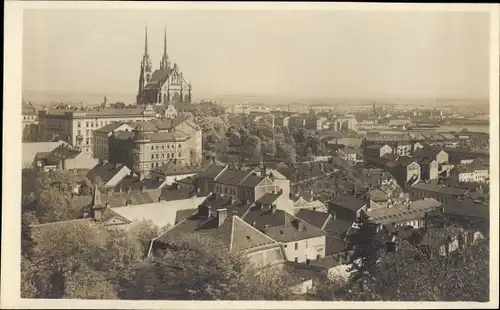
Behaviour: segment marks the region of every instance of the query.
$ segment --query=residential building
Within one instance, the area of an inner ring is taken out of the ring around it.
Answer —
[[[133,132],[114,132],[109,138],[109,161],[115,163],[122,163],[132,168],[133,171],[141,175],[148,176],[153,169],[164,165],[169,162],[186,165],[196,165],[202,162],[202,145],[201,128],[191,121],[183,117],[179,117],[175,119],[152,120],[147,122],[141,122],[136,125]]]
[[[201,165],[185,165],[177,164],[173,162],[168,162],[162,166],[154,169],[150,171],[150,177],[162,183],[161,184],[160,187],[169,186],[175,183],[179,180],[195,176],[199,173],[203,171],[205,167]]]
[[[88,154],[81,151],[80,149],[67,144],[61,144],[49,153],[37,153],[35,157],[35,164],[34,169],[37,171],[62,170],[90,170],[98,164],[98,161],[93,158]]]
[[[62,140],[69,144],[80,147],[85,152],[93,155],[94,131],[105,126],[115,122],[129,122],[149,120],[156,118],[156,113],[150,105],[145,108],[141,107],[137,108],[110,109],[82,110],[63,110],[39,111],[39,130],[42,141],[50,141],[54,139]]]
[[[419,182],[407,188],[410,195],[410,200],[419,200],[425,198],[433,198],[442,203],[446,203],[456,201],[460,199],[464,200],[470,191],[471,190],[455,187],[450,187],[443,184],[439,184],[434,182]]]
[[[346,161],[351,163],[355,163],[358,162],[358,153],[359,151],[355,148],[350,147],[346,147],[343,149],[339,149],[337,152],[339,157]]]
[[[305,128],[315,131],[319,131],[326,128],[325,127],[325,126],[327,119],[326,117],[322,117],[314,115],[309,117],[305,120],[305,125],[304,123]]]
[[[49,153],[55,149],[59,146],[66,143],[64,141],[60,140],[56,142],[22,142],[22,169],[31,169],[34,167],[35,159],[36,155],[40,153]]]
[[[102,182],[102,186],[106,188],[116,188],[121,181],[126,177],[131,175],[134,176],[134,173],[126,165],[110,163],[106,162],[102,162],[97,165],[87,172],[87,178],[94,184]]]
[[[363,149],[363,155],[366,160],[370,159],[379,158],[383,157],[386,154],[393,154],[393,148],[386,144],[381,146],[381,145],[374,144],[372,145],[366,145]]]
[[[23,102],[22,111],[22,120],[23,130],[22,137],[23,141],[38,141],[38,121],[37,112],[33,105],[30,103],[27,104]]]
[[[192,88],[190,83],[187,82],[177,63],[172,64],[168,56],[167,49],[167,36],[165,28],[164,41],[164,49],[159,68],[153,72],[151,58],[148,50],[147,33],[147,28],[145,31],[145,49],[140,66],[139,85],[136,101],[136,105],[159,104],[166,105],[171,104],[175,105],[182,104],[187,104],[191,103]]]
[[[485,235],[489,235],[490,219],[489,204],[479,201],[462,201],[454,200],[442,204],[437,208],[427,214],[426,223],[427,227],[443,227],[445,223],[447,226],[456,225],[469,229],[469,228],[478,229]]]
[[[453,183],[473,183],[471,182],[480,183],[486,183],[489,179],[489,168],[479,163],[470,163],[472,164],[460,165],[453,166],[455,167],[450,170],[450,178]]]
[[[449,163],[449,157],[448,153],[443,150],[444,149],[437,147],[427,146],[418,149],[413,152],[412,157],[413,157],[417,159],[426,159],[435,160],[438,164],[442,164]]]
[[[306,117],[302,116],[291,116],[288,120],[288,125],[289,127],[304,128],[306,123]]]
[[[439,176],[439,165],[437,161],[429,158],[425,158],[418,161],[418,163],[421,168],[421,179],[424,180],[437,180]]]
[[[329,202],[329,211],[335,213],[337,219],[344,220],[352,223],[356,221],[361,218],[366,211],[368,207],[368,203],[364,197],[358,196],[339,196]]]
[[[111,123],[100,128],[94,131],[93,154],[94,158],[98,159],[100,161],[109,161],[109,137],[114,133],[120,131],[133,132],[134,128],[131,124],[122,122],[117,122],[115,123]]]
[[[243,253],[254,265],[261,266],[268,266],[278,264],[284,261],[284,253],[280,243],[279,243],[242,220],[237,210],[243,208],[229,207],[227,202],[223,202],[224,207],[219,207],[202,204],[198,207],[198,211],[194,214],[186,218],[158,237],[153,239],[151,249],[149,254],[154,255],[158,249],[162,249],[167,248],[180,240],[188,240],[193,237],[196,240],[205,240],[211,244],[211,246],[227,253]]]
[[[446,256],[453,252],[460,250],[475,243],[484,238],[480,231],[473,229],[465,229],[461,227],[451,226],[440,228],[430,228],[426,230],[422,240],[419,244],[419,247],[425,252],[431,255],[435,255]]]
[[[489,160],[489,153],[484,151],[479,151],[463,148],[445,148],[444,151],[446,151],[449,155],[449,163],[456,165],[459,164],[463,160],[478,159]]]
[[[389,207],[372,209],[367,210],[366,214],[369,220],[378,225],[379,230],[384,226],[388,226],[390,225],[394,228],[402,226],[410,226],[414,228],[420,228],[425,227],[426,212],[430,212],[442,204],[433,198],[426,199],[409,202],[405,202],[401,204]]]
[[[265,235],[278,242],[282,245],[286,261],[305,262],[325,257],[326,236],[325,232],[303,221],[284,211],[268,205],[257,204],[253,207],[243,216],[244,221],[265,234]]]
[[[421,180],[421,168],[419,164],[408,157],[402,156],[397,158],[395,162],[390,162],[388,166],[388,171],[394,176],[400,187],[404,189]]]
[[[274,118],[274,123],[276,126],[289,127],[289,124],[290,116],[279,116]]]

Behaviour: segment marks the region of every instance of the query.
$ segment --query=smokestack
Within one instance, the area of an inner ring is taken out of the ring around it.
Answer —
[[[220,227],[223,223],[227,216],[227,209],[223,208],[225,209],[217,209],[217,215],[218,227]]]

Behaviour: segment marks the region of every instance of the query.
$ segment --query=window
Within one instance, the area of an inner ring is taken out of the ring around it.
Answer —
[[[295,243],[295,250],[298,250],[298,243]]]
[[[86,122],[86,127],[89,127],[89,122]]]
[[[88,146],[89,142],[89,138],[86,138],[86,143]]]
[[[178,148],[181,148],[181,144],[178,144]]]
[[[154,159],[154,154],[151,154],[151,159]]]
[[[162,152],[161,156],[162,160],[164,158],[164,154]]]
[[[294,262],[298,263],[298,257],[295,257],[294,260]]]
[[[227,194],[227,188],[224,188],[224,193]]]
[[[156,154],[156,159],[160,158],[159,157],[159,154]]]
[[[287,248],[287,245],[285,243],[284,248]]]
[[[81,128],[81,122],[78,122],[77,125],[78,128]]]
[[[178,155],[178,157],[181,157],[181,152],[179,152]]]
[[[90,127],[94,127],[94,123],[92,121],[90,124]]]
[[[154,150],[154,146],[151,146],[151,150]]]

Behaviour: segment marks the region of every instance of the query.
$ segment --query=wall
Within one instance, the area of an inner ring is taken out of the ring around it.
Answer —
[[[294,242],[290,242],[283,245],[284,250],[287,261],[295,261],[295,258],[298,258],[297,262],[301,263],[305,263],[307,259],[313,260],[317,259],[318,253],[322,258],[325,257],[326,236],[319,237],[306,239]],[[295,249],[295,244],[299,245],[296,251]]]

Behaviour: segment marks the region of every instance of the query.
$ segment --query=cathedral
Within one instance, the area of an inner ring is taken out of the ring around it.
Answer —
[[[146,105],[150,104],[157,105],[178,106],[191,103],[191,84],[187,83],[176,62],[172,66],[167,53],[167,36],[165,28],[164,43],[164,49],[162,58],[160,62],[160,68],[153,72],[151,59],[148,52],[147,31],[147,27],[145,30],[145,49],[141,64],[139,79],[139,87],[136,101],[137,105]]]

